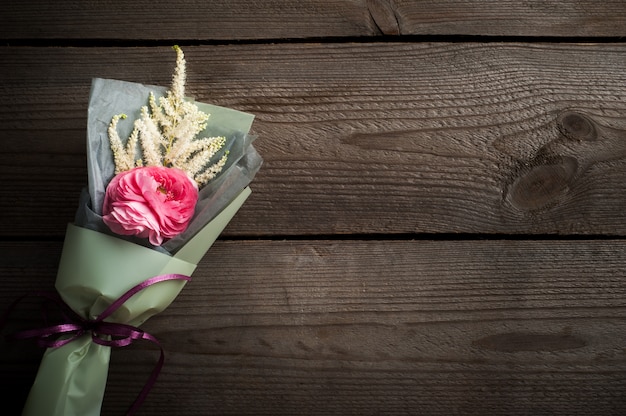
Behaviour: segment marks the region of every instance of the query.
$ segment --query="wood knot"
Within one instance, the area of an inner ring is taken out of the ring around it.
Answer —
[[[373,22],[379,31],[384,35],[399,35],[401,31],[399,25],[395,10],[389,0],[367,0],[366,5]]]
[[[598,134],[594,122],[588,117],[577,112],[567,111],[560,114],[557,119],[558,127],[562,134],[568,138],[574,140],[580,140],[593,141],[598,139]]]
[[[525,210],[538,210],[546,207],[568,191],[575,178],[578,168],[578,163],[576,159],[572,157],[564,156],[531,168],[516,180],[512,185],[509,194],[510,201],[515,207]]]

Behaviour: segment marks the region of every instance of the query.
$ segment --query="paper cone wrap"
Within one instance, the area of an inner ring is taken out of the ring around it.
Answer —
[[[74,311],[85,318],[93,319],[130,289],[148,279],[159,275],[173,273],[191,276],[198,263],[251,193],[247,187],[173,256],[108,235],[70,224],[67,230],[55,286],[61,297]],[[23,411],[24,416],[98,416],[102,405],[109,367],[111,348],[94,343],[89,333],[61,347],[47,349]],[[161,282],[146,288],[131,298],[105,321],[138,326],[154,315],[164,310],[176,297],[185,285],[185,281],[174,280]]]

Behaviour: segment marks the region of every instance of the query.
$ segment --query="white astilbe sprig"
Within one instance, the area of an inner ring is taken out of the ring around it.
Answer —
[[[138,131],[143,154],[143,159],[146,166],[157,166],[162,165],[162,155],[159,150],[161,143],[161,133],[159,130],[158,126],[150,116],[146,107],[141,108],[141,118],[135,121],[135,130]]]
[[[118,121],[127,117],[123,113],[112,118],[108,131],[110,143],[114,158],[116,174],[140,166],[157,166],[174,167],[185,171],[201,187],[216,176],[224,168],[229,152],[225,151],[218,161],[211,163],[212,158],[226,145],[226,139],[222,137],[196,138],[206,128],[209,114],[203,112],[192,102],[184,100],[184,89],[186,74],[184,54],[180,48],[176,46],[174,48],[177,54],[176,66],[170,90],[157,101],[153,94],[149,96],[148,105],[141,108],[141,117],[134,122],[134,128],[124,146],[117,130]],[[141,157],[137,156],[137,142],[141,146]]]
[[[108,132],[111,149],[113,153],[115,166],[115,173],[131,169],[135,166],[135,162],[134,157],[138,134],[137,128],[133,131],[128,139],[126,148],[124,147],[120,138],[117,132],[117,125],[120,119],[124,119],[127,117],[124,113],[119,115],[115,115],[109,125]]]

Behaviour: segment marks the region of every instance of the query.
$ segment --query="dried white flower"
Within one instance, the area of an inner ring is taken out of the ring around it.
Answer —
[[[200,188],[216,176],[224,168],[228,155],[227,150],[218,161],[211,164],[211,160],[224,146],[227,140],[223,137],[197,138],[196,136],[206,128],[209,114],[202,112],[195,104],[184,99],[184,90],[186,74],[184,54],[179,46],[173,47],[177,53],[176,65],[170,90],[157,101],[152,93],[150,95],[148,105],[141,108],[141,117],[134,122],[134,128],[124,146],[117,132],[117,125],[120,119],[126,118],[124,114],[113,116],[108,131],[110,144],[114,157],[116,174],[137,166],[156,166],[175,167],[184,171],[197,182]],[[138,140],[141,148],[140,159],[136,154]]]

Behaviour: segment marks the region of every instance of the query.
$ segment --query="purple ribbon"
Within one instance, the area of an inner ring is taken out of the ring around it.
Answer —
[[[191,277],[179,274],[163,274],[146,280],[132,288],[115,301],[94,319],[90,320],[82,317],[71,309],[56,292],[38,292],[33,295],[48,299],[60,308],[65,323],[37,329],[21,331],[11,336],[15,339],[36,339],[39,346],[46,348],[56,348],[67,344],[87,333],[91,333],[92,341],[100,345],[112,347],[122,347],[130,345],[134,340],[145,340],[153,342],[160,348],[160,356],[149,378],[126,414],[131,415],[138,410],[156,381],[164,362],[164,350],[156,338],[150,334],[136,327],[130,325],[103,321],[112,314],[130,298],[147,287],[160,282],[171,280],[179,280],[190,281]],[[14,301],[0,321],[0,328],[2,328],[9,314],[26,295]],[[70,335],[68,337],[58,338],[64,335]]]

